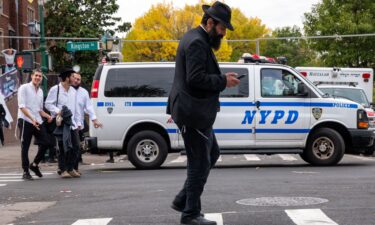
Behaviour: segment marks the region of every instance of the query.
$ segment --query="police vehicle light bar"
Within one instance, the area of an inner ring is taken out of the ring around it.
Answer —
[[[287,61],[286,57],[278,57],[275,59],[270,57],[260,56],[256,54],[244,53],[241,58],[242,58],[244,63],[273,63],[286,64],[287,62]]]
[[[320,85],[324,84],[329,85],[347,85],[355,87],[358,85],[358,82],[331,82],[333,81],[329,82],[320,81],[316,82],[313,82],[313,84],[317,86]]]

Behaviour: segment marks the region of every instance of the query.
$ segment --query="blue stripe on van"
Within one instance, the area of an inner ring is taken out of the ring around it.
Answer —
[[[354,108],[354,109],[358,108],[358,104],[336,103],[312,102],[311,103],[307,102],[261,102],[261,106],[269,106],[271,107],[275,106],[294,107],[326,107],[330,108],[334,107],[341,108]],[[167,102],[132,102],[132,106],[137,107],[158,107],[167,106]],[[221,107],[242,107],[255,106],[255,103],[251,102],[220,102]],[[98,106],[104,106],[104,102],[97,102]]]
[[[256,129],[256,133],[309,133],[310,131],[310,129]]]
[[[104,106],[104,102],[97,102],[97,107],[103,107]]]

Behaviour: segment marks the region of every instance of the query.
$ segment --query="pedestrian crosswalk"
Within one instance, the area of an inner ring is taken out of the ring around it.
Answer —
[[[279,162],[292,163],[306,163],[298,154],[276,154],[272,155],[250,154],[242,154],[238,155],[224,154],[219,157],[216,164],[234,163],[235,164],[239,162],[269,163],[272,162],[281,163]],[[171,154],[166,161],[165,165],[177,165],[182,164],[182,165],[186,164],[187,160],[186,155]],[[345,155],[344,159],[352,161],[375,162],[375,157],[370,157],[351,155]]]
[[[4,187],[8,185],[9,183],[20,182],[25,181],[22,178],[23,173],[0,173],[0,187]],[[44,177],[49,175],[56,174],[53,172],[42,172]],[[34,174],[33,178],[37,178]]]
[[[329,217],[320,209],[288,209],[284,210],[281,216],[286,216],[287,221],[290,221],[286,224],[291,225],[340,225]],[[240,217],[245,215],[242,213],[231,212],[227,213],[205,213],[204,216],[206,219],[214,221],[219,225],[230,224],[243,224],[238,221],[233,221],[233,218],[240,220],[245,219]],[[90,219],[80,219],[75,221],[72,225],[107,225],[116,224],[116,218],[92,218]],[[239,214],[234,217],[226,219],[226,215],[232,215],[234,214]],[[138,221],[142,224],[142,221]]]

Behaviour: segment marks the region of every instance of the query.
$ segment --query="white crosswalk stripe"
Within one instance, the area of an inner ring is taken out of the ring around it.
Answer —
[[[365,157],[362,156],[348,155],[349,157],[357,159],[364,161],[375,161],[375,158]]]
[[[291,155],[287,154],[281,154],[277,155],[283,160],[288,161],[296,161],[297,159],[297,158]]]
[[[261,160],[258,156],[250,154],[244,154],[244,158],[245,157],[247,161],[260,161]]]
[[[25,181],[22,178],[23,173],[1,173],[0,176],[0,187],[4,187],[7,186],[7,183],[20,182]],[[45,176],[51,175],[56,173],[49,171],[47,172],[43,172],[41,173]],[[37,176],[33,175],[34,178],[38,178]]]
[[[113,219],[111,218],[99,218],[95,219],[82,219],[78,220],[71,225],[106,225]]]
[[[174,163],[182,163],[186,161],[187,159],[187,157],[185,156],[178,156],[178,158],[169,162],[169,164]]]
[[[204,218],[208,220],[214,221],[218,224],[216,225],[221,225],[225,224],[223,222],[223,218],[221,213],[205,213],[204,216]]]
[[[322,210],[318,209],[294,209],[292,210],[285,210],[286,213],[296,225],[338,225],[338,224],[328,217]]]
[[[222,162],[222,156],[220,156],[217,161],[218,162]]]

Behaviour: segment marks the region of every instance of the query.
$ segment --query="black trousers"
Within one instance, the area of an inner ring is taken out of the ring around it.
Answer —
[[[35,138],[35,144],[39,145],[38,151],[36,156],[35,157],[33,162],[38,165],[42,159],[43,160],[47,147],[44,143],[46,142],[45,138],[46,136],[46,132],[47,132],[45,127],[42,123],[39,127],[40,130],[36,129],[32,124],[22,119],[18,119],[18,124],[20,132],[21,144],[21,153],[22,167],[25,173],[29,171],[29,166],[30,164],[28,155],[31,142],[33,135]]]
[[[1,122],[0,125],[0,140],[2,145],[4,145],[4,139],[3,126]]]
[[[73,149],[67,152],[64,152],[63,142],[62,141],[58,141],[59,150],[58,153],[58,166],[61,171],[72,171],[74,168],[76,161],[78,157],[78,154],[80,150],[78,130],[71,130],[71,138]]]
[[[198,129],[187,127],[180,127],[184,141],[187,157],[187,178],[181,191],[175,197],[174,203],[184,209],[181,218],[181,222],[185,222],[200,215],[201,209],[201,202],[200,198],[210,172],[211,168],[213,168],[220,155],[220,150],[214,133],[212,127],[204,129]]]

